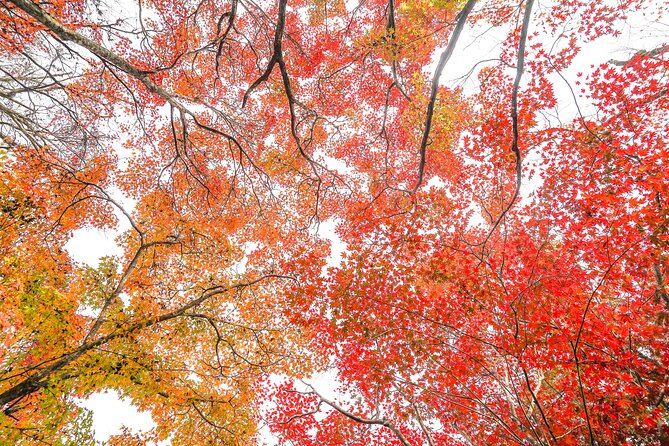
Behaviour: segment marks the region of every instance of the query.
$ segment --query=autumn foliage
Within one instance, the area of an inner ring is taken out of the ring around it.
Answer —
[[[140,434],[126,431],[109,439],[113,445],[166,442],[173,444],[408,445],[669,445],[669,180],[669,42],[613,60],[572,72],[582,47],[621,33],[634,12],[660,21],[663,5],[646,1],[538,0],[277,0],[146,0],[134,2],[1,0],[0,17],[0,444],[94,444],[90,414],[80,402],[95,392],[114,390],[153,417],[155,429]],[[122,255],[110,253],[93,266],[75,262],[66,245],[81,229],[115,230]],[[495,54],[485,53],[461,83],[449,82],[462,54],[478,50],[461,36],[472,31],[503,36]]]

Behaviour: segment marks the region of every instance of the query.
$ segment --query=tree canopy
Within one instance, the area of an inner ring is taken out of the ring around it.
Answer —
[[[0,445],[94,444],[90,413],[79,402],[96,391],[113,390],[152,415],[156,428],[140,434],[126,431],[109,439],[111,444],[242,445],[273,443],[292,445],[669,445],[669,298],[666,275],[669,268],[669,96],[669,41],[626,58],[587,66],[572,79],[568,74],[583,46],[623,32],[628,13],[641,12],[660,20],[663,5],[640,0],[146,0],[115,2],[100,0],[0,0]],[[124,254],[104,256],[96,267],[75,262],[65,246],[77,231],[88,228],[122,231],[116,241]],[[464,46],[461,35],[473,29],[502,36],[494,53],[483,53],[462,83],[443,84],[463,53],[476,53],[477,45]],[[569,107],[558,99],[558,90],[570,92]],[[329,389],[312,377],[326,373]],[[337,235],[325,236],[320,228],[327,223]],[[333,263],[331,254],[343,248],[342,261]]]

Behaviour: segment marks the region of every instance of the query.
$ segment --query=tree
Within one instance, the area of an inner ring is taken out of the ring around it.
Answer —
[[[102,389],[115,389],[152,414],[157,428],[139,436],[126,432],[111,440],[120,445],[169,439],[174,444],[262,444],[265,425],[281,444],[630,444],[645,445],[669,442],[667,386],[669,303],[665,279],[668,255],[665,169],[668,157],[667,44],[595,67],[569,86],[578,110],[575,118],[549,118],[557,105],[556,90],[584,44],[621,30],[628,11],[643,8],[658,16],[662,6],[638,2],[458,0],[254,2],[249,0],[141,1],[125,12],[103,2],[3,0],[0,12],[0,131],[3,142],[0,164],[1,434],[11,444],[92,444],[90,415],[76,401]],[[476,66],[477,92],[441,85],[442,76],[454,63],[464,28],[479,26],[508,31],[497,58]],[[117,240],[125,255],[104,257],[97,268],[73,263],[64,245],[80,227],[116,228],[130,226]],[[340,265],[327,267],[332,244],[318,232],[321,221],[333,222],[347,250]],[[337,397],[331,398],[310,377],[325,370],[336,378]],[[426,69],[437,53],[435,71]],[[591,102],[592,114],[578,105]]]

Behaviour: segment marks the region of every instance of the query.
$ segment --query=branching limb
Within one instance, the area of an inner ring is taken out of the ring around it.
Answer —
[[[669,51],[669,45],[663,45],[649,51],[641,50],[636,52],[633,57],[627,60],[618,60],[612,59],[607,62],[610,64],[621,67],[625,66],[630,63],[633,59],[637,57],[641,57],[654,58],[663,54]]]
[[[540,413],[543,421],[547,428],[551,437],[556,444],[558,444],[557,438],[556,438],[541,406],[536,395],[537,395],[543,380],[543,374],[541,375],[536,387],[534,390],[532,389],[527,372],[523,367],[523,371],[527,387],[531,395],[533,401]]]
[[[512,136],[512,143],[511,150],[515,157],[516,186],[512,197],[510,201],[496,220],[482,244],[484,245],[494,232],[518,198],[520,192],[522,177],[522,158],[519,147],[519,129],[518,106],[518,95],[520,83],[524,72],[524,60],[526,43],[528,35],[528,31],[534,0],[527,0],[524,16],[521,29],[521,33],[518,48],[518,53],[516,70],[516,74],[513,86],[511,100]]]
[[[580,394],[585,414],[586,423],[588,428],[589,435],[589,439],[591,446],[596,445],[595,440],[589,413],[588,414],[587,402],[582,382],[581,362],[578,353],[580,344],[582,337],[586,319],[595,296],[615,266],[630,250],[641,242],[640,239],[625,249],[618,257],[614,259],[598,282],[595,288],[590,295],[586,304],[578,329],[575,342],[570,341],[572,348],[572,352],[574,357]]]
[[[257,87],[268,79],[276,65],[282,57],[282,41],[285,25],[285,17],[287,2],[287,0],[279,0],[279,8],[277,24],[275,30],[273,49],[273,53],[267,66],[263,73],[249,88],[244,95],[242,103],[242,107],[245,106],[249,96]]]
[[[428,445],[429,446],[435,446],[432,440],[431,436],[424,423],[420,414],[419,408],[415,402],[411,404],[414,408],[414,410],[419,426],[426,437]]]
[[[423,182],[426,160],[426,150],[428,145],[429,139],[437,96],[440,79],[446,64],[452,55],[461,33],[468,17],[477,1],[475,0],[468,0],[463,8],[458,15],[457,23],[449,40],[447,47],[441,55],[432,80],[431,92],[430,99],[428,103],[422,139],[420,149],[420,160],[418,176],[416,183],[410,193],[415,194]]]
[[[389,420],[385,418],[373,418],[369,419],[358,416],[346,410],[334,402],[324,397],[312,386],[304,383],[312,389],[311,391],[318,397],[321,402],[326,404],[331,407],[344,416],[358,423],[369,425],[379,425],[390,429],[404,446],[412,446],[398,428]]]
[[[84,342],[76,349],[53,360],[51,364],[15,385],[0,393],[0,410],[7,411],[15,400],[21,399],[46,387],[50,381],[50,377],[78,359],[88,352],[105,344],[133,333],[185,315],[190,310],[217,296],[233,291],[239,291],[269,279],[293,279],[292,277],[270,274],[251,281],[239,283],[229,286],[214,286],[202,291],[199,297],[167,313],[128,324],[124,329],[116,331],[89,342]]]
[[[185,117],[190,117],[197,122],[196,113],[185,106],[184,101],[197,102],[196,100],[169,92],[154,82],[149,76],[150,71],[141,70],[120,56],[86,37],[66,27],[54,17],[31,0],[8,0],[13,4],[43,25],[57,37],[63,41],[71,41],[94,54],[106,64],[112,66],[134,78],[143,84],[148,91],[164,99],[170,106],[178,111],[185,127]],[[232,140],[233,138],[224,132],[217,133]],[[283,7],[285,16],[285,1],[283,1]]]
[[[140,258],[145,251],[152,247],[161,246],[168,246],[180,243],[177,237],[170,240],[155,241],[143,244],[138,248],[133,257],[125,269],[112,293],[107,297],[93,325],[85,337],[83,342],[85,343],[94,338],[99,331],[111,306],[118,300],[125,287],[130,276],[136,268]]]
[[[172,95],[161,87],[156,84],[149,78],[148,73],[136,67],[129,62],[108,49],[103,47],[92,40],[68,28],[62,24],[54,17],[43,9],[37,4],[29,0],[8,0],[43,25],[60,39],[73,42],[89,51],[104,61],[108,62],[117,68],[142,82],[149,91],[161,97],[178,109],[182,109],[185,107],[174,99]]]
[[[395,0],[389,0],[388,2],[387,11],[388,9],[387,16],[388,16],[386,30],[390,40],[393,45],[395,45],[395,38],[397,30],[395,20]],[[397,70],[397,62],[394,56],[392,60],[391,68],[393,79],[393,85],[397,87],[401,94],[409,101],[411,100],[401,83],[399,77]]]

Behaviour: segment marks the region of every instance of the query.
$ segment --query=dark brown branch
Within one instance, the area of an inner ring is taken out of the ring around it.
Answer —
[[[217,36],[218,46],[215,59],[215,71],[218,76],[220,64],[220,59],[222,52],[223,46],[231,29],[233,28],[237,12],[238,0],[233,0],[232,3],[231,10],[223,14],[220,18],[217,25]],[[224,32],[221,35],[221,29],[222,21],[227,15],[228,21],[227,26]]]
[[[411,445],[398,428],[389,420],[385,418],[373,418],[369,419],[358,416],[347,411],[337,404],[324,397],[314,389],[311,385],[307,384],[311,389],[313,393],[318,397],[320,401],[328,405],[341,414],[354,421],[362,424],[371,425],[378,425],[383,426],[391,430],[404,446],[411,446]]]
[[[669,309],[669,296],[666,290],[666,286],[663,277],[660,265],[657,263],[653,264],[653,269],[656,281],[656,290],[657,294],[661,297],[664,302],[665,306]]]
[[[584,387],[582,382],[580,361],[575,347],[573,347],[577,376],[579,391],[583,405],[589,436],[589,441],[591,446],[595,446],[595,441],[589,414],[587,404]]]
[[[266,275],[248,282],[236,284],[228,287],[216,286],[203,291],[200,297],[170,312],[129,325],[124,329],[107,335],[90,342],[84,343],[74,350],[56,359],[48,366],[6,390],[0,394],[0,410],[5,411],[10,407],[12,402],[18,399],[22,399],[31,394],[42,389],[48,385],[50,377],[78,359],[91,350],[140,330],[148,328],[169,320],[185,315],[187,311],[198,306],[216,296],[235,290],[241,290],[270,278],[293,279],[289,277],[277,275]]]
[[[34,18],[48,29],[59,38],[65,41],[71,41],[86,49],[101,59],[108,62],[124,72],[141,81],[149,91],[158,95],[177,108],[183,109],[183,105],[174,100],[171,94],[156,84],[150,79],[145,71],[139,69],[127,61],[116,54],[93,41],[70,29],[61,24],[57,19],[44,10],[38,5],[29,0],[8,0],[13,4],[26,13]]]
[[[614,259],[605,272],[590,295],[586,304],[576,336],[576,340],[572,345],[572,350],[575,362],[580,393],[584,410],[589,433],[589,438],[591,446],[595,445],[594,433],[593,432],[587,407],[587,403],[584,390],[582,384],[580,360],[578,355],[579,345],[581,341],[586,319],[591,305],[598,291],[616,264],[635,246],[640,243],[641,239],[627,247],[618,257]]]
[[[268,79],[276,65],[282,57],[282,41],[285,25],[285,17],[287,2],[287,0],[279,0],[279,7],[277,23],[275,30],[273,49],[273,53],[267,66],[263,73],[249,88],[244,95],[242,103],[242,107],[245,106],[249,96],[257,87]]]
[[[125,269],[117,285],[113,291],[105,301],[93,325],[85,337],[83,342],[84,344],[95,337],[104,322],[104,317],[114,302],[116,302],[123,291],[130,276],[135,269],[143,252],[152,247],[158,246],[173,245],[179,243],[176,237],[172,240],[156,241],[143,244],[137,249],[135,254]]]
[[[474,7],[476,0],[469,0],[458,15],[457,23],[449,40],[447,47],[441,55],[432,80],[431,92],[430,99],[428,103],[423,133],[420,149],[420,160],[418,176],[416,183],[411,192],[413,195],[418,190],[423,181],[426,159],[426,153],[438,91],[440,79],[446,64],[452,55],[455,47],[466,22],[468,16]]]
[[[196,119],[195,114],[184,105],[182,101],[198,102],[196,100],[169,92],[152,81],[148,72],[141,70],[113,52],[63,25],[54,17],[44,10],[38,5],[29,0],[8,0],[20,9],[37,20],[61,40],[73,42],[89,51],[106,63],[122,71],[141,82],[148,90],[162,98],[183,115]],[[284,3],[284,13],[285,11],[285,0]]]
[[[551,437],[557,446],[558,442],[555,436],[549,423],[548,422],[544,412],[531,386],[528,375],[525,369],[523,367],[523,371],[527,387],[530,393],[532,398],[538,409],[541,415],[542,419],[548,430]]]
[[[411,100],[401,83],[399,77],[397,70],[397,64],[395,55],[395,38],[397,31],[395,20],[395,0],[389,0],[387,10],[387,20],[386,31],[390,44],[393,45],[393,53],[392,57],[391,70],[393,78],[393,85],[395,85],[403,96],[409,101]]]
[[[511,99],[512,135],[512,143],[511,150],[515,156],[515,162],[516,184],[513,196],[508,204],[504,209],[495,222],[482,244],[486,243],[516,201],[520,192],[522,177],[522,158],[519,147],[519,129],[518,106],[518,95],[520,83],[524,72],[524,63],[525,49],[528,33],[529,24],[534,0],[528,0],[526,4],[524,16],[521,29],[521,33],[518,48],[516,72]]]

